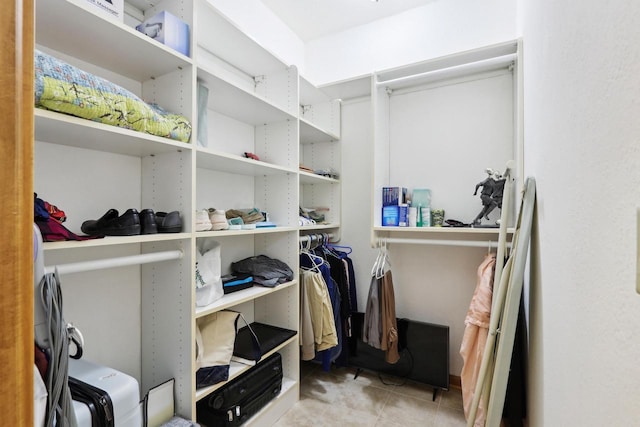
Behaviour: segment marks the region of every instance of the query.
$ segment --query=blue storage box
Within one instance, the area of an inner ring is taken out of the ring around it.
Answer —
[[[406,203],[407,188],[403,187],[382,187],[382,198],[383,206],[390,206],[394,205],[396,206],[401,205]]]
[[[393,226],[408,227],[408,207],[405,203],[405,205],[395,206],[384,206],[382,209],[382,226]]]
[[[136,30],[144,34],[189,57],[190,50],[189,35],[189,26],[183,21],[166,11],[163,11],[144,21],[140,24],[136,26]]]

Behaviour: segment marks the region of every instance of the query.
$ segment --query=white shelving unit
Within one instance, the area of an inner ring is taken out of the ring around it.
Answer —
[[[299,125],[295,107],[298,95],[297,69],[279,60],[242,32],[205,1],[196,1],[197,81],[208,89],[206,120],[208,137],[204,147],[196,148],[196,208],[242,209],[255,207],[267,212],[271,221],[278,225],[274,228],[201,232],[196,234],[196,246],[206,239],[213,239],[221,243],[222,269],[229,268],[231,262],[255,255],[263,254],[284,261],[296,272],[298,268],[297,241],[298,174],[297,167]],[[209,306],[196,308],[194,317],[198,318],[227,308],[242,311],[249,322],[257,321],[294,330],[299,330],[299,283],[295,280],[272,289],[255,287],[225,296]],[[263,426],[267,419],[275,421],[299,399],[299,360],[298,337],[294,336],[271,352],[277,351],[282,355],[284,380],[282,391],[278,397],[249,421]],[[216,385],[195,391],[193,403],[205,398],[223,384]],[[250,368],[246,365],[232,363],[230,381]],[[256,154],[261,160],[243,158],[244,151]]]
[[[301,170],[299,174],[300,188],[300,202],[302,208],[325,208],[319,212],[325,214],[325,221],[319,224],[300,226],[300,235],[331,231],[334,235],[334,240],[339,239],[339,229],[341,221],[341,188],[339,176],[341,169],[340,123],[341,117],[341,100],[331,97],[326,93],[301,77],[300,82],[300,164],[315,171],[321,170],[334,171],[338,173],[338,178],[329,177]]]
[[[192,123],[191,143],[184,143],[43,110],[35,110],[35,186],[38,196],[63,209],[69,218],[64,226],[79,234],[83,220],[100,218],[108,208],[182,212],[183,231],[176,233],[45,243],[45,265],[53,265],[165,251],[182,250],[182,259],[68,275],[62,278],[66,318],[82,330],[86,338],[85,358],[122,370],[140,380],[141,394],[168,379],[175,378],[176,412],[186,418],[196,420],[196,403],[224,384],[195,390],[195,320],[226,308],[241,311],[249,322],[257,321],[298,331],[299,327],[299,285],[297,280],[299,239],[298,210],[305,203],[330,207],[331,223],[308,229],[336,231],[340,224],[340,180],[299,171],[299,162],[309,161],[311,166],[340,170],[340,101],[330,99],[299,76],[297,68],[280,60],[245,34],[205,0],[163,0],[151,6],[146,1],[128,0],[127,10],[137,12],[122,23],[101,17],[84,0],[38,0],[36,7],[36,48],[131,90],[140,97],[187,117]],[[230,270],[231,262],[262,253],[285,262],[294,270],[294,280],[272,288],[255,287],[227,295],[207,307],[195,307],[195,251],[207,238],[220,242],[223,274]],[[297,334],[273,350],[282,354],[284,379],[281,394],[248,421],[247,425],[271,425],[299,399],[299,351]],[[235,209],[256,207],[268,213],[275,228],[195,232],[195,210],[208,208]],[[190,25],[191,57],[186,57],[134,30],[140,19],[166,10]],[[209,94],[203,117],[208,136],[204,145],[197,144],[199,83],[207,87]],[[230,380],[250,368],[233,363]],[[256,153],[260,161],[244,157],[244,152]]]
[[[436,238],[456,240],[487,240],[498,233],[498,228],[381,227],[382,187],[389,186],[407,187],[410,193],[415,188],[430,188],[432,195],[431,208],[444,208],[447,217],[470,222],[482,208],[479,196],[473,196],[474,185],[485,178],[484,169],[488,167],[503,171],[508,160],[515,160],[515,195],[522,186],[522,177],[518,174],[522,171],[521,108],[519,42],[513,41],[459,53],[394,69],[374,73],[371,82],[371,92],[374,115],[374,162],[372,224],[371,242],[374,246],[379,238]],[[519,202],[516,197],[516,202],[506,208],[514,210]],[[491,217],[497,219],[498,210]]]

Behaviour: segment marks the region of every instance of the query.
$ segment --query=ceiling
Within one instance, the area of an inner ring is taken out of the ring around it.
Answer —
[[[261,0],[264,5],[272,11],[294,32],[305,42],[333,33],[338,32],[403,12],[407,10],[427,4],[438,0],[298,0]]]

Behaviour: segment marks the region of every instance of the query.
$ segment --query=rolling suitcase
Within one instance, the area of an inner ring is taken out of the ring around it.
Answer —
[[[69,385],[73,400],[73,405],[78,427],[142,427],[142,415],[139,386],[137,380],[127,374],[105,366],[95,364],[83,359],[69,359]]]
[[[205,399],[197,403],[197,420],[203,427],[229,427],[241,425],[278,395],[282,386],[282,361],[279,353],[275,353],[214,392]]]

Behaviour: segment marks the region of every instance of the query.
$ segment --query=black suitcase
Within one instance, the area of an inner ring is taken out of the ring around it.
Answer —
[[[278,395],[281,391],[283,374],[281,357],[279,353],[275,353],[241,375],[197,403],[197,421],[204,427],[229,427],[241,425]]]

